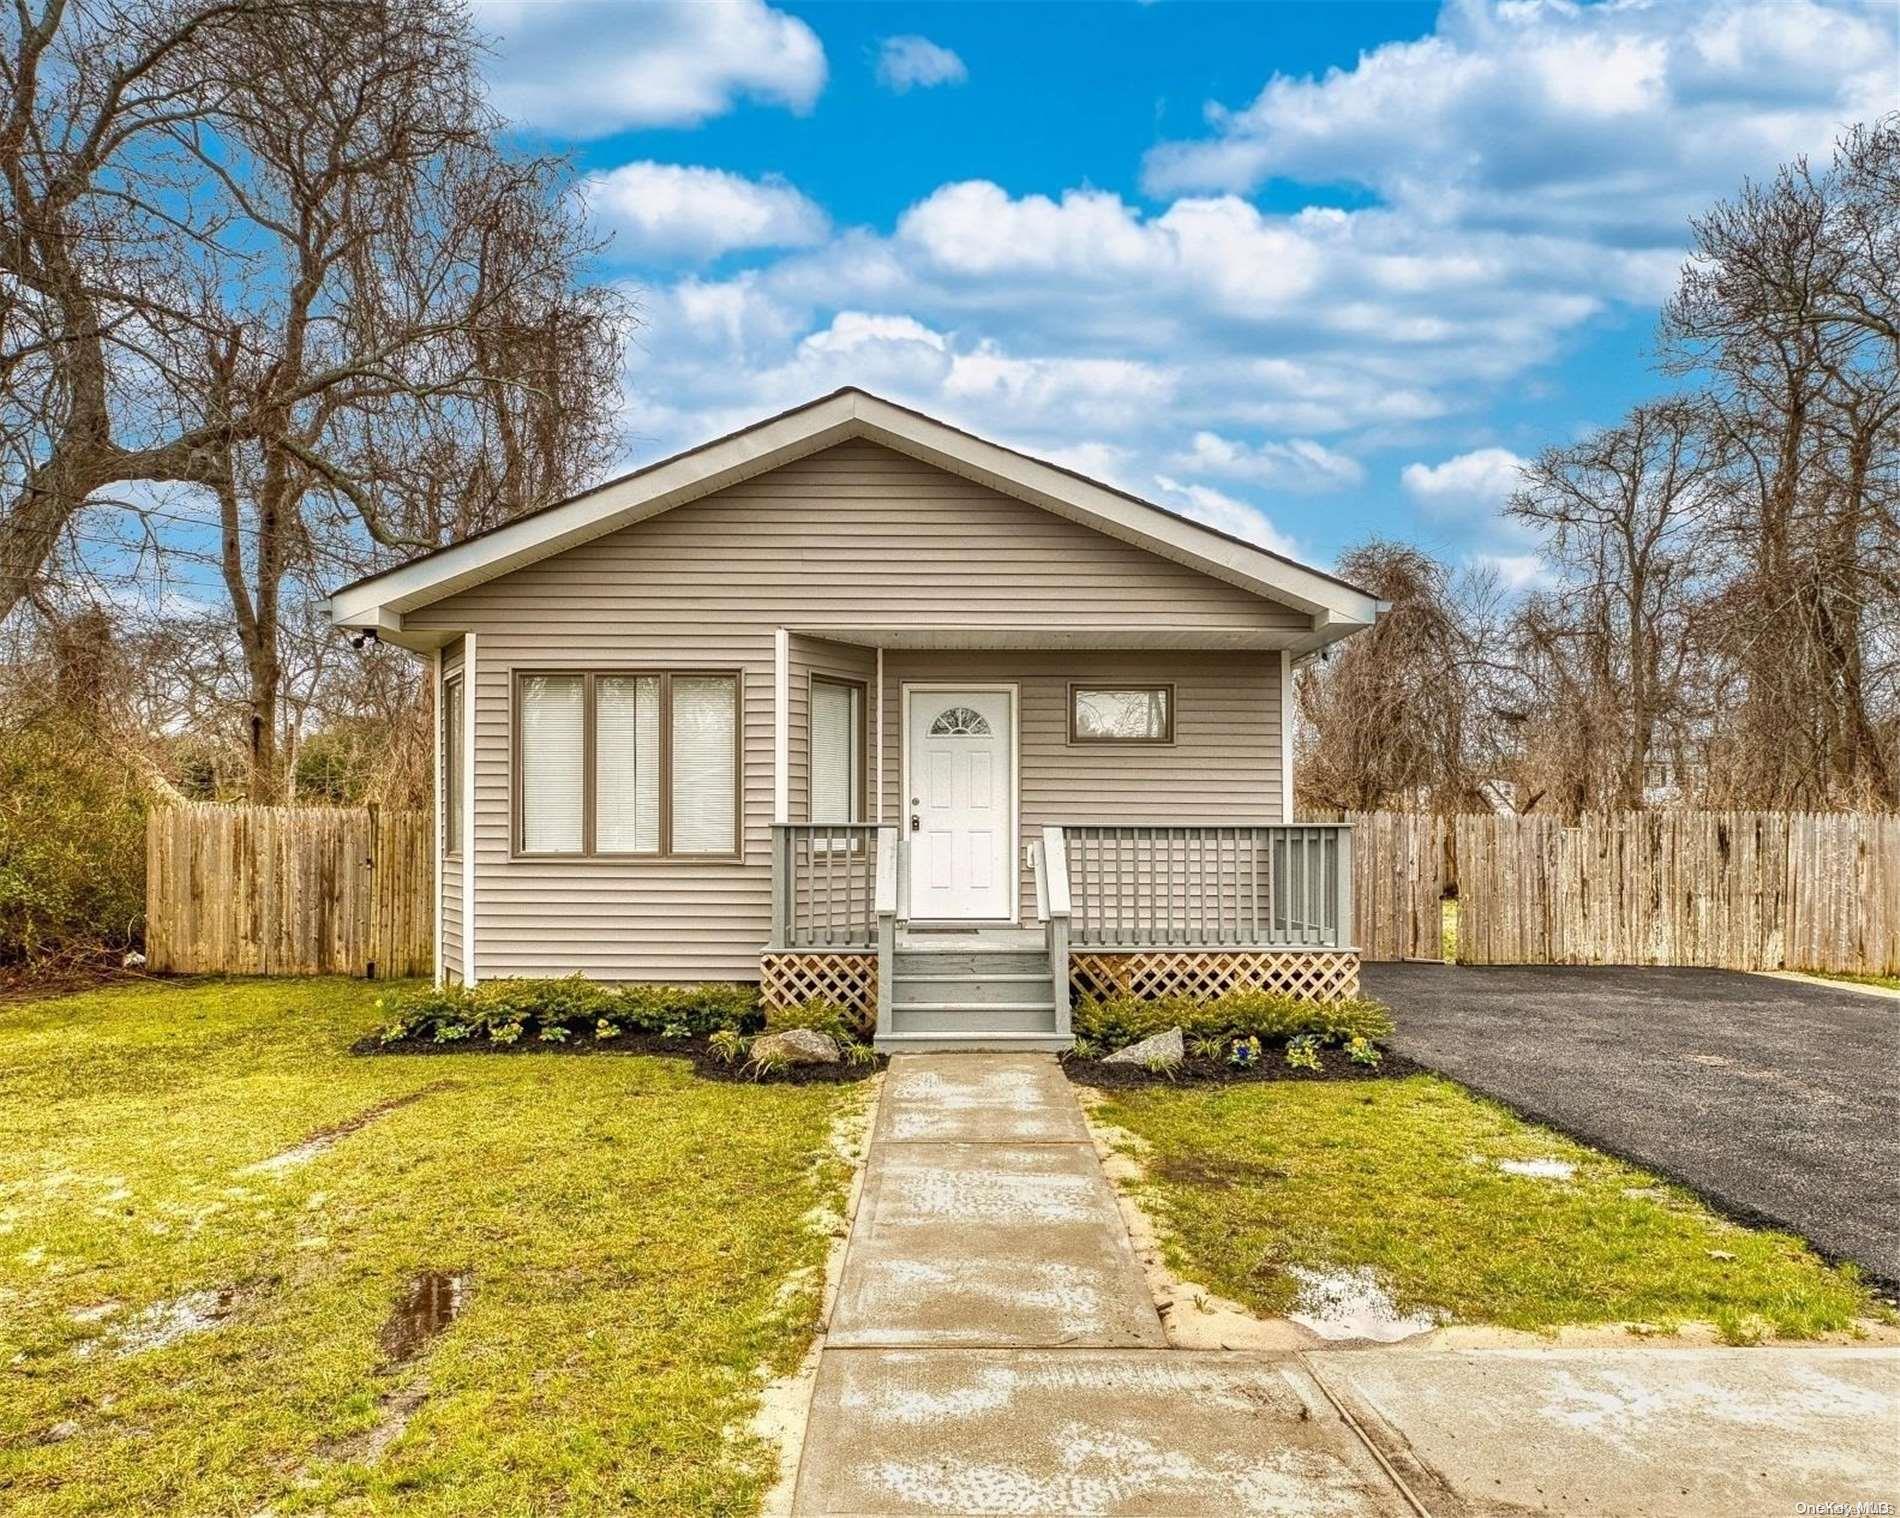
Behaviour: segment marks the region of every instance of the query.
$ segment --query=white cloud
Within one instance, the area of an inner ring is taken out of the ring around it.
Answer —
[[[1181,482],[1165,475],[1156,475],[1153,482],[1158,489],[1148,493],[1155,502],[1230,535],[1246,539],[1288,557],[1303,558],[1297,542],[1279,531],[1263,511],[1210,487],[1190,482]]]
[[[901,94],[911,89],[964,83],[968,77],[965,63],[955,52],[918,35],[899,35],[883,39],[876,64],[876,76],[882,85]]]
[[[498,36],[497,59],[489,70],[496,104],[512,121],[571,137],[597,137],[632,128],[693,126],[731,110],[743,98],[802,112],[810,110],[827,80],[826,58],[818,37],[804,21],[757,0],[647,0],[636,6],[605,0],[477,0],[476,25]]]
[[[1486,447],[1452,457],[1435,466],[1417,462],[1406,465],[1400,474],[1404,491],[1434,514],[1443,517],[1488,517],[1499,511],[1518,487],[1521,472],[1529,461],[1502,447]]]
[[[1548,587],[1556,582],[1544,560],[1536,553],[1498,553],[1480,552],[1471,555],[1470,562],[1476,567],[1489,570],[1497,576],[1498,583],[1507,591],[1517,593]]]
[[[1253,447],[1209,431],[1196,432],[1188,449],[1174,456],[1170,464],[1181,471],[1244,480],[1302,491],[1332,490],[1359,483],[1364,479],[1364,468],[1355,458],[1308,439],[1293,438],[1283,442],[1266,441]]]
[[[1317,77],[1275,75],[1244,109],[1208,106],[1209,136],[1153,149],[1144,176],[1151,194],[1251,190],[1269,178],[1364,185],[1423,220],[1487,227],[1579,231],[1622,246],[1677,240],[1685,218],[1703,207],[1711,186],[1730,191],[1743,176],[1802,151],[1824,152],[1840,124],[1892,108],[1894,43],[1890,11],[1817,0],[1716,0],[1713,4],[1572,3],[1568,0],[1457,0],[1444,8],[1435,35],[1365,51],[1354,66]]]
[[[708,258],[734,249],[809,246],[823,241],[830,229],[825,212],[793,187],[776,179],[755,181],[719,169],[641,161],[586,176],[580,187],[593,213],[617,232],[617,250],[659,257]]]

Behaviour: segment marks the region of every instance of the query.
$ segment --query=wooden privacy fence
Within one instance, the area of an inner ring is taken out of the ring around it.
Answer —
[[[1439,958],[1442,902],[1449,893],[1458,898],[1457,959],[1468,964],[1590,963],[1900,973],[1900,815],[1659,811],[1586,815],[1574,826],[1535,816],[1467,816],[1448,819],[1389,813],[1353,814],[1358,940],[1366,959]]]
[[[147,958],[152,970],[183,973],[340,974],[396,979],[431,973],[433,945],[433,820],[429,814],[366,808],[238,807],[191,805],[152,810],[147,823]]]

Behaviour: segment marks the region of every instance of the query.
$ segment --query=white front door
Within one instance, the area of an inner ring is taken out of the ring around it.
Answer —
[[[1014,699],[1009,689],[906,688],[907,728],[906,807],[903,819],[910,845],[910,917],[921,920],[1006,919],[1012,916]]]

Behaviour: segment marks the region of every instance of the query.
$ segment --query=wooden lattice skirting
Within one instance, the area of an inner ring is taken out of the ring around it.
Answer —
[[[873,952],[791,951],[761,953],[761,1001],[766,1012],[788,1008],[819,997],[831,1000],[866,1022],[875,1021],[877,997],[877,955]]]
[[[1169,949],[1118,953],[1071,951],[1071,989],[1078,998],[1129,995],[1145,999],[1179,995],[1210,998],[1233,990],[1258,989],[1321,1002],[1357,997],[1360,957],[1355,950],[1265,950]]]

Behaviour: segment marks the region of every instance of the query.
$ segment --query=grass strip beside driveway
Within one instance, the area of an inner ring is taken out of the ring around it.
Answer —
[[[756,1367],[794,1364],[814,1328],[825,1240],[807,1214],[842,1198],[846,1170],[828,1155],[827,1130],[850,1090],[696,1081],[684,1061],[659,1058],[356,1057],[346,1047],[379,1024],[373,987],[317,980],[206,982],[127,988],[0,1009],[0,1508],[13,1515],[353,1511],[470,1515],[539,1512],[747,1513],[771,1475],[764,1453],[737,1436],[755,1402]],[[396,1365],[378,1333],[413,1275],[431,1269],[466,1275],[465,1312],[416,1361]],[[379,1115],[306,1159],[251,1169],[371,1110]]]
[[[1690,1321],[1710,1321],[1730,1343],[1850,1329],[1856,1318],[1881,1311],[1850,1268],[1832,1269],[1790,1235],[1740,1228],[1711,1213],[1688,1192],[1533,1124],[1436,1076],[1355,1083],[1260,1083],[1116,1093],[1096,1115],[1144,1141],[1142,1196],[1160,1214],[1173,1267],[1265,1316],[1295,1308],[1299,1282],[1292,1272],[1371,1269],[1402,1310],[1448,1312],[1451,1321],[1529,1330],[1630,1321],[1672,1327]],[[1567,1177],[1499,1169],[1501,1162],[1554,1161],[1574,1167]]]

